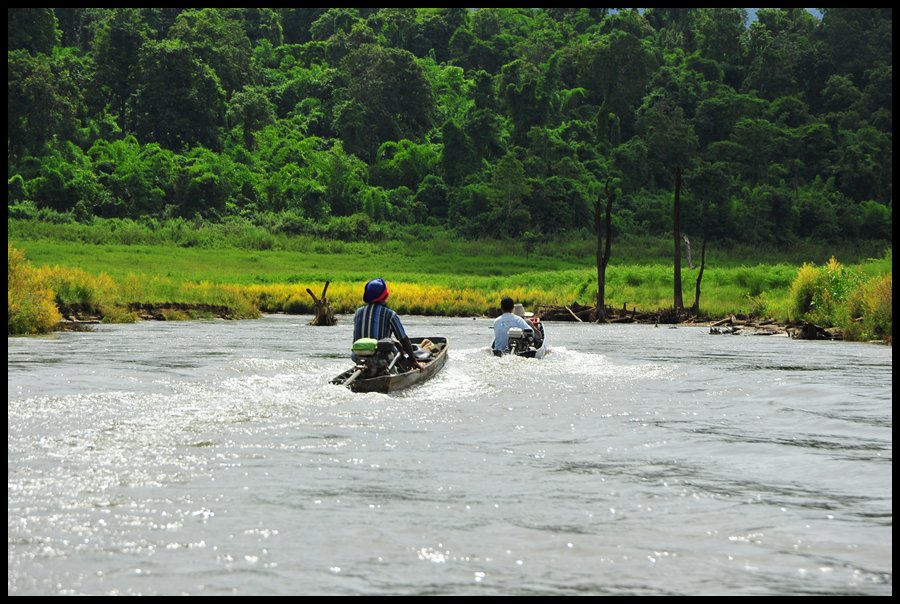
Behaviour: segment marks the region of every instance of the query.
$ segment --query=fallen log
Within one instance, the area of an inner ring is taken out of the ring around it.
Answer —
[[[584,321],[576,315],[568,306],[564,306],[565,309],[570,313],[572,317],[574,317],[576,321],[580,322]]]

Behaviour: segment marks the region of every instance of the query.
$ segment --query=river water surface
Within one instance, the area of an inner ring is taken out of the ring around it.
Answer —
[[[8,339],[8,594],[491,595],[892,594],[892,348],[878,345],[795,341],[777,337],[710,336],[704,328],[546,324],[550,353],[542,360],[491,357],[488,320],[404,317],[410,335],[449,337],[451,358],[435,380],[401,395],[355,394],[327,382],[349,366],[350,316],[334,328],[308,327],[308,317],[268,316],[256,321],[148,322],[45,337]]]

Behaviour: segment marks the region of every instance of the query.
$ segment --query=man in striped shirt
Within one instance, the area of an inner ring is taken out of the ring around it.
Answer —
[[[383,279],[379,278],[369,281],[366,285],[363,297],[365,305],[356,310],[354,321],[354,330],[353,341],[363,338],[372,338],[378,340],[395,336],[408,357],[410,366],[415,369],[421,369],[421,366],[416,359],[411,344],[398,315],[384,304],[389,294],[387,286]]]

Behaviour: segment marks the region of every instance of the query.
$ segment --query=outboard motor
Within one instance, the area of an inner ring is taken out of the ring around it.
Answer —
[[[400,354],[390,337],[379,340],[368,338],[363,338],[354,342],[352,346],[352,352],[358,368],[364,368],[362,377],[369,378],[389,374],[395,365]]]
[[[533,329],[510,328],[508,332],[508,349],[510,353],[519,355],[527,351],[533,341]]]

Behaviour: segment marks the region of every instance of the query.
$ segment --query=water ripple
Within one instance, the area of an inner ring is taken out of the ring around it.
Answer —
[[[703,329],[549,324],[550,353],[543,359],[495,358],[487,351],[490,321],[405,317],[409,332],[451,336],[450,359],[438,376],[420,387],[392,395],[353,393],[328,381],[348,367],[347,346],[353,324],[345,316],[336,328],[310,328],[304,318],[273,316],[256,321],[100,326],[94,333],[8,340],[8,593],[12,595],[320,595],[891,595],[892,581],[892,352],[889,348],[750,338],[708,338]]]

